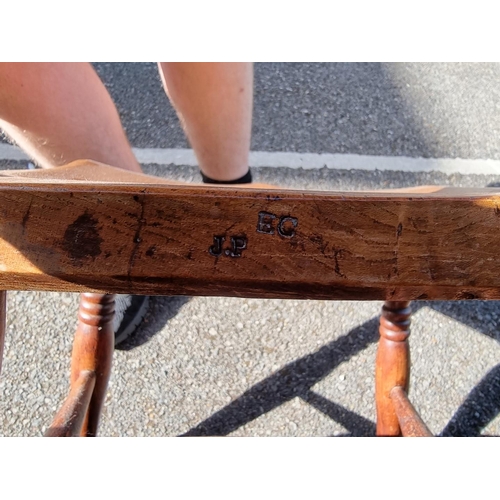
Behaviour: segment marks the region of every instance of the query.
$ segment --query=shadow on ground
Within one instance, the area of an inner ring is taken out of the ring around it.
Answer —
[[[446,426],[440,435],[448,437],[455,436],[479,436],[483,428],[500,413],[500,364],[489,371],[483,379],[474,388]]]
[[[375,436],[375,423],[327,399],[311,390],[314,385],[327,376],[339,365],[378,340],[378,318],[373,318],[350,331],[342,337],[322,347],[318,351],[293,361],[269,377],[256,384],[232,402],[187,432],[182,436],[225,436],[257,418],[294,398],[298,397],[343,426],[347,431],[343,436]],[[470,393],[440,435],[445,436],[478,436],[487,424],[500,413],[500,364],[489,372]],[[491,330],[491,322],[483,322],[486,317],[494,318],[496,325],[500,315],[500,306],[498,302],[413,302],[412,307],[414,313],[423,307],[430,307],[491,337],[498,338]]]
[[[168,321],[175,317],[183,306],[188,303],[191,298],[184,296],[152,296],[150,299],[150,306],[144,320],[140,325],[136,333],[124,342],[115,347],[116,350],[129,351],[146,343],[164,328]]]

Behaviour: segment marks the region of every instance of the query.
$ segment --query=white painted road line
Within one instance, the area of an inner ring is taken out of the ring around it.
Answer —
[[[344,154],[282,152],[264,152],[252,151],[250,155],[250,167],[276,167],[314,169],[325,168],[339,170],[392,171],[415,172],[441,172],[446,174],[485,175],[500,175],[500,160],[484,159],[419,158]],[[153,163],[167,165],[197,166],[195,155],[191,149],[133,148],[135,154],[139,162],[144,164]],[[6,144],[0,144],[0,160],[27,160],[28,158],[18,147]]]

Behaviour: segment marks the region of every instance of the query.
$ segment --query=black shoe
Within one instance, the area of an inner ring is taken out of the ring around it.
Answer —
[[[123,342],[135,332],[144,318],[147,312],[149,304],[149,296],[129,295],[116,295],[115,300],[115,315],[113,324],[115,335],[115,346]]]

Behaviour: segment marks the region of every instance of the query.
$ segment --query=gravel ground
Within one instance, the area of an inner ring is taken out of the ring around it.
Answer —
[[[375,417],[373,376],[380,302],[344,302],[191,297],[154,297],[145,321],[137,334],[115,352],[114,365],[100,430],[102,436],[166,436],[189,435],[277,436],[373,436]],[[500,435],[500,351],[499,340],[500,306],[498,302],[415,302],[411,340],[412,352],[411,400],[433,432],[448,435]],[[0,381],[0,436],[41,436],[67,392],[72,335],[76,324],[77,294],[9,291],[7,332],[3,371]],[[468,186],[500,185],[500,176],[447,176],[436,173],[414,174],[395,172],[303,171],[265,168],[254,171],[256,180],[292,187],[345,190],[393,187],[420,184],[442,184]],[[198,173],[193,168],[146,165],[145,172],[184,180],[199,181]]]

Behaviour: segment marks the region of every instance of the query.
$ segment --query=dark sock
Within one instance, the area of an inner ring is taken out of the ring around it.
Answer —
[[[249,169],[247,173],[243,176],[237,179],[233,180],[226,180],[224,181],[211,179],[202,172],[201,173],[203,181],[203,183],[220,184],[245,184],[252,183],[252,177],[250,169]]]

